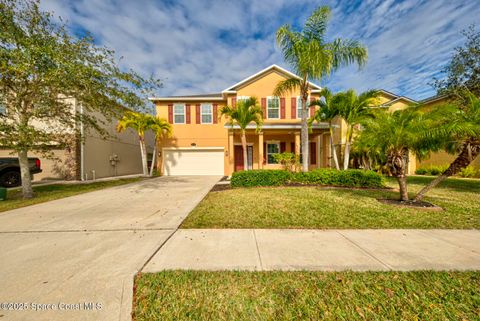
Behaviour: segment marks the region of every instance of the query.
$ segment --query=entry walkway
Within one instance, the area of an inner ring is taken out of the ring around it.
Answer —
[[[177,231],[144,268],[142,272],[154,272],[166,269],[229,270],[321,270],[329,271],[344,270],[364,271],[369,270],[381,271],[390,270],[398,270],[402,271],[430,269],[435,270],[480,270],[480,231],[476,230],[323,230],[235,229],[184,229]]]

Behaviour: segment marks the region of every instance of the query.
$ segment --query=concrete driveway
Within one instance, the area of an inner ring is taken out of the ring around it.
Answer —
[[[133,275],[141,269],[171,235],[186,216],[208,192],[221,177],[190,176],[186,177],[164,177],[98,191],[7,212],[0,213],[0,313],[0,320],[130,320],[132,299]],[[6,307],[3,303],[15,303]]]

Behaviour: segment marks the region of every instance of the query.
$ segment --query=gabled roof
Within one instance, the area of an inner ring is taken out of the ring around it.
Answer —
[[[298,79],[302,79],[299,76],[275,64],[272,65],[254,74],[229,87],[222,91],[222,93],[234,93],[237,89],[241,87],[245,84],[250,82],[255,79],[259,78],[265,74],[272,71],[277,71],[286,75],[289,77],[297,78]],[[309,84],[313,90],[321,90],[321,87],[311,82],[309,82]]]
[[[416,103],[418,102],[408,97],[404,96],[397,95],[389,91],[382,89],[380,89],[379,92],[387,95],[393,98],[389,101],[382,104],[383,107],[388,106],[398,101],[403,100],[407,101],[411,103]]]
[[[430,97],[427,98],[420,101],[420,103],[424,104],[429,103],[431,103],[448,98],[450,96],[447,94],[440,94],[442,95],[437,95]]]

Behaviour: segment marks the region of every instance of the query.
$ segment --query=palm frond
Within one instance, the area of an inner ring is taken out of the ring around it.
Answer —
[[[307,20],[304,27],[303,32],[306,38],[310,40],[314,40],[322,42],[325,36],[327,25],[330,19],[331,15],[331,9],[327,6],[322,6],[317,8]]]
[[[273,94],[275,96],[279,97],[285,95],[285,94],[294,92],[297,89],[301,88],[302,84],[302,80],[295,78],[292,77],[278,82],[274,89]]]

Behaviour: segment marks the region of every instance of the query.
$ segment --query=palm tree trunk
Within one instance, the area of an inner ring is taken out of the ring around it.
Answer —
[[[337,154],[336,149],[333,143],[333,131],[331,122],[329,123],[330,139],[330,144],[332,149],[332,153],[334,161],[335,166],[337,170],[340,170],[338,158]]]
[[[147,156],[146,153],[146,148],[144,138],[140,136],[139,138],[141,154],[142,165],[143,175],[146,176],[148,175]]]
[[[304,172],[308,172],[309,168],[309,160],[308,156],[309,139],[308,135],[307,108],[306,104],[307,102],[307,97],[304,92],[303,94],[302,92],[302,117],[301,122],[302,120],[301,129],[301,143],[302,165],[302,171]]]
[[[399,185],[400,193],[400,200],[403,201],[408,201],[408,192],[407,187],[406,176],[404,175],[400,175],[396,177]]]
[[[247,148],[247,144],[245,130],[242,130],[241,133],[241,140],[242,144],[243,154],[244,170],[248,170],[248,161]]]
[[[22,190],[23,198],[25,199],[29,199],[34,197],[33,192],[30,172],[28,159],[28,155],[27,150],[22,150],[18,151],[18,156],[21,175]]]
[[[156,160],[157,148],[157,142],[155,139],[155,143],[152,157],[152,162],[150,168],[149,176],[152,177],[153,175],[153,171]]]
[[[447,178],[456,174],[471,164],[480,153],[480,143],[475,142],[465,144],[462,150],[455,160],[452,162],[447,170],[432,181],[426,186],[419,191],[415,197],[414,201],[422,201],[426,193],[435,187]]]

